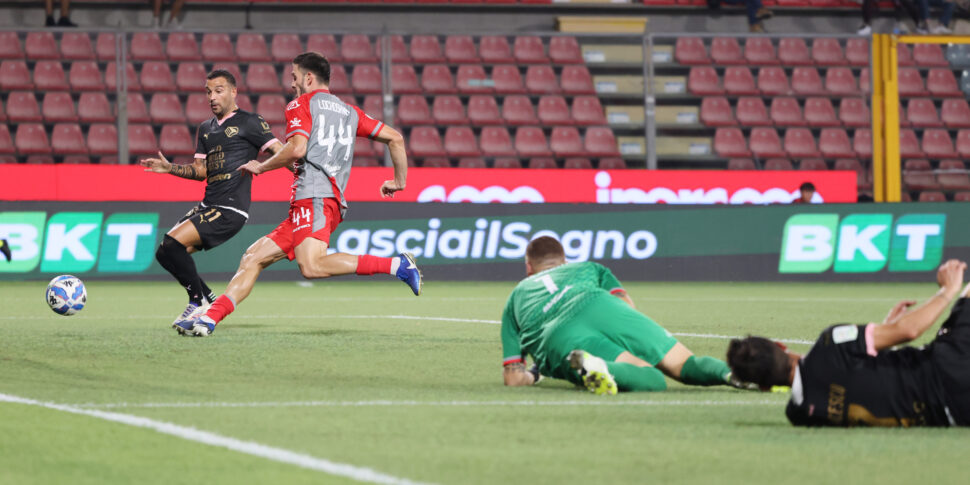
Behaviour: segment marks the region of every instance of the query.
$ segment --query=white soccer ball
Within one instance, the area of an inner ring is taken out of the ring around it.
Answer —
[[[46,300],[52,310],[56,313],[66,316],[73,315],[83,309],[87,299],[86,289],[82,281],[75,276],[67,275],[63,275],[53,278],[50,282],[46,291]]]

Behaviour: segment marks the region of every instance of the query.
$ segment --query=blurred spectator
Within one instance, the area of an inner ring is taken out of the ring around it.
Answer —
[[[927,31],[935,35],[940,35],[953,34],[949,26],[951,22],[957,5],[951,0],[918,0],[920,21],[920,30]],[[938,24],[931,28],[928,27],[928,21],[930,17],[929,10],[929,6],[940,7],[941,9],[940,16],[938,20]]]
[[[807,204],[812,203],[812,200],[816,193],[816,189],[814,185],[810,182],[804,182],[799,188],[801,196],[797,198],[792,201],[793,204]]]
[[[734,5],[743,5],[746,9],[749,27],[749,31],[753,33],[765,33],[762,21],[773,16],[772,12],[764,7],[761,0],[707,0],[708,7],[713,10],[718,10],[721,4]]]
[[[905,11],[908,16],[912,21],[914,25],[919,26],[921,22],[921,16],[915,4],[910,0],[894,0],[894,13],[897,18],[897,25],[904,28],[904,24],[900,21],[899,17],[900,11]],[[862,0],[862,11],[863,23],[858,30],[858,35],[870,35],[872,32],[871,26],[873,14],[878,10],[877,0]]]
[[[168,22],[167,27],[177,29],[181,27],[180,22],[178,18],[185,0],[173,0],[172,7]],[[161,28],[166,26],[162,21],[162,0],[153,0],[153,27]]]
[[[56,23],[54,17],[54,11],[53,0],[45,0],[46,26],[51,27],[77,27],[77,25],[71,22],[69,18],[69,6],[70,0],[61,0],[60,17]]]

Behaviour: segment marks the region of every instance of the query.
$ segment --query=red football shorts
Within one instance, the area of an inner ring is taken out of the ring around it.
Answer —
[[[290,205],[288,217],[277,226],[267,237],[274,241],[286,254],[287,258],[292,261],[295,257],[294,248],[308,238],[314,238],[325,242],[329,245],[331,235],[337,228],[342,219],[339,202],[334,198],[314,198],[297,200]]]

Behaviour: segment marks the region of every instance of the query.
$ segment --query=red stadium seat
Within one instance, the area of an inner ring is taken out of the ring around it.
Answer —
[[[353,92],[349,78],[343,65],[331,65],[331,81],[329,86],[332,93],[349,93]],[[286,79],[285,90],[288,93],[292,93],[292,75],[292,64],[286,64],[281,79]]]
[[[471,128],[462,126],[451,126],[446,129],[444,141],[444,147],[449,156],[454,157],[475,157],[480,156],[480,151],[474,134]]]
[[[485,64],[510,64],[515,62],[515,59],[513,58],[511,48],[507,40],[504,36],[482,36],[479,41],[479,54]]]
[[[562,68],[560,84],[564,93],[570,95],[597,94],[589,71],[584,65],[567,65]]]
[[[910,129],[900,129],[900,156],[903,158],[924,158],[926,155],[920,147],[919,139],[917,137],[914,131]]]
[[[779,95],[783,96],[791,94],[791,90],[788,78],[783,69],[779,67],[764,67],[759,70],[757,86],[761,94],[771,96]]]
[[[730,104],[726,98],[712,96],[703,98],[700,109],[700,120],[704,125],[713,127],[732,126],[736,126],[737,122],[731,108]],[[739,99],[738,105],[739,113],[741,109],[741,102]],[[754,98],[760,102],[761,98]]]
[[[965,99],[945,99],[942,104],[941,117],[946,126],[951,129],[962,128],[970,128],[970,107]]]
[[[816,144],[816,139],[809,129],[805,128],[791,128],[786,131],[785,138],[785,148],[790,156],[797,159],[808,158],[815,158],[821,156]]]
[[[528,67],[525,78],[525,85],[527,90],[532,94],[553,94],[561,92],[560,85],[551,66],[545,65],[533,65]]]
[[[129,93],[126,97],[126,106],[129,122],[144,123],[150,122],[150,118],[148,110],[148,106],[143,96],[137,93]],[[116,110],[119,108],[116,104]]]
[[[925,96],[928,94],[924,87],[922,78],[918,69],[912,68],[900,68],[898,71],[898,83],[899,95],[904,97],[917,96]]]
[[[777,97],[772,100],[770,111],[771,118],[774,124],[780,126],[805,126],[806,124],[802,111],[796,99],[789,97]]]
[[[6,32],[0,32],[0,59],[24,59],[24,53],[17,32],[8,31]]]
[[[964,162],[960,160],[942,160],[939,166],[940,172],[938,179],[943,189],[948,191],[957,190],[965,190],[970,189],[970,176],[968,176]]]
[[[970,201],[970,192],[964,191],[960,192],[956,192],[954,195],[953,201],[956,202],[966,202]]]
[[[729,159],[727,169],[730,170],[758,170],[753,160],[744,158],[739,159]]]
[[[111,106],[104,92],[85,92],[80,95],[77,107],[78,115],[81,122],[86,123],[109,122],[113,121],[115,117],[112,111]],[[205,106],[208,107],[208,102]]]
[[[7,121],[6,112],[4,108],[2,99],[0,99],[0,123],[4,123]]]
[[[91,125],[88,132],[87,145],[89,150],[92,155],[108,155],[117,156],[118,152],[118,136],[115,124],[103,123]]]
[[[433,123],[430,108],[424,96],[420,95],[405,95],[400,98],[397,107],[397,114],[402,124],[407,125],[427,125]]]
[[[456,96],[439,96],[434,99],[432,106],[432,116],[434,123],[446,125],[465,125],[470,122],[466,116],[464,107],[460,99]]]
[[[445,62],[445,58],[442,52],[441,46],[436,35],[416,35],[411,37],[410,46],[410,55],[414,62],[424,64],[441,63]]]
[[[375,63],[379,60],[376,55],[371,43],[367,35],[359,34],[350,34],[342,36],[340,50],[340,56],[344,62],[357,63]],[[310,47],[308,41],[308,48]]]
[[[516,130],[514,147],[521,157],[547,157],[552,156],[552,152],[549,148],[546,138],[541,128],[537,127],[519,127]]]
[[[422,161],[422,167],[435,168],[450,168],[451,166],[450,162],[448,158],[428,158]]]
[[[425,92],[433,94],[455,94],[457,91],[450,69],[447,65],[439,64],[433,64],[424,66],[422,74],[422,87]]]
[[[5,124],[0,124],[0,154],[10,154],[15,152],[15,148],[8,126]],[[13,162],[5,161],[5,163],[16,163],[16,160],[14,158]]]
[[[90,157],[86,155],[68,155],[63,158],[63,164],[71,164],[84,165],[91,164],[92,162]],[[83,143],[83,137],[82,140]]]
[[[539,123],[538,118],[528,97],[524,96],[506,96],[503,102],[502,113],[502,117],[507,124],[515,126],[524,125],[534,125]]]
[[[495,92],[501,94],[523,94],[526,92],[521,75],[517,67],[513,65],[495,65],[492,70],[492,78],[494,85]]]
[[[446,156],[440,135],[435,127],[429,126],[419,126],[413,128],[408,139],[409,148],[413,156],[421,158]]]
[[[365,64],[356,64],[352,71],[350,83],[355,93],[370,94],[382,93],[382,80],[381,71],[379,67],[375,65]]]
[[[237,58],[233,44],[228,34],[220,33],[208,33],[203,35],[201,46],[202,59],[212,62],[235,62]]]
[[[847,60],[851,65],[860,67],[869,65],[871,49],[870,49],[868,38],[853,38],[846,41],[845,53]]]
[[[907,101],[906,120],[913,126],[918,128],[935,127],[942,127],[943,123],[940,119],[936,108],[932,100],[924,98],[914,98]]]
[[[234,63],[223,62],[214,64],[212,68],[214,70],[223,70],[227,71],[235,78],[237,91],[241,93],[248,91],[248,87],[238,64]]]
[[[966,95],[960,90],[953,72],[948,68],[934,68],[929,71],[926,82],[927,90],[931,96],[948,97],[963,97]]]
[[[84,32],[66,32],[61,35],[60,51],[61,57],[67,60],[93,60],[96,58],[91,40],[88,34]],[[0,43],[4,42],[0,39]],[[1,53],[0,57],[3,57]]]
[[[870,73],[868,68],[863,68],[860,72],[859,79],[859,83],[860,91],[865,94],[869,94],[872,90],[871,83]]]
[[[521,169],[522,165],[521,161],[517,158],[502,157],[504,158],[496,158],[493,163],[493,168],[500,169]]]
[[[487,165],[484,159],[479,157],[464,157],[459,159],[458,164],[458,168],[487,168]]]
[[[812,42],[811,58],[817,65],[828,66],[840,66],[848,64],[848,62],[844,55],[840,44],[838,40],[833,38],[815,38]]]
[[[919,193],[918,202],[946,202],[946,197],[942,192],[938,191],[924,191]]]
[[[365,97],[362,105],[361,106],[364,112],[380,120],[384,115],[382,96],[378,95],[371,95]],[[399,124],[398,122],[393,124]]]
[[[806,98],[805,104],[804,117],[810,127],[835,127],[841,124],[836,115],[835,110],[829,98],[825,97]]]
[[[520,36],[515,39],[513,47],[513,52],[516,62],[523,64],[538,64],[549,63],[550,59],[547,57],[542,39],[536,36]]]
[[[798,67],[793,70],[791,84],[792,90],[799,95],[821,95],[826,94],[822,81],[817,70],[813,67]]]
[[[35,65],[33,73],[34,79],[34,84],[37,90],[44,91],[54,91],[67,90],[70,88],[64,71],[60,61],[38,61]]]
[[[142,88],[138,77],[135,72],[133,64],[129,62],[126,66],[124,73],[127,85],[129,91],[140,91]],[[108,62],[105,72],[105,83],[108,91],[116,91],[117,83],[116,71],[117,67],[115,62]]]
[[[149,113],[153,123],[161,124],[164,123],[185,123],[186,119],[180,102],[178,96],[172,93],[157,93],[152,96],[149,107]]]
[[[290,63],[294,57],[305,51],[297,34],[274,34],[270,48],[273,61],[280,63],[285,62]],[[321,34],[313,34],[318,36]]]
[[[72,90],[79,91],[101,91],[105,90],[105,85],[102,79],[100,70],[94,61],[75,61],[71,66],[69,73],[69,81]]]
[[[468,117],[471,124],[477,126],[502,124],[502,120],[497,103],[494,97],[490,96],[470,96],[468,103]],[[506,97],[506,102],[511,97]]]
[[[42,154],[51,154],[51,148],[47,134],[42,124],[38,123],[23,123],[18,125],[14,141],[18,153],[23,155]]]
[[[583,145],[583,142],[578,130],[573,127],[554,127],[550,137],[550,146],[556,157],[562,158],[569,157],[582,157],[588,155]]]
[[[829,68],[826,73],[825,80],[825,90],[832,94],[845,96],[846,95],[856,95],[860,92],[856,81],[856,77],[849,68]]]
[[[866,127],[871,125],[871,113],[863,98],[843,98],[840,103],[839,110],[839,119],[846,127]]]
[[[767,158],[786,157],[787,153],[782,147],[781,139],[775,129],[759,127],[752,129],[749,139],[749,147],[756,157],[761,158]],[[739,154],[736,155],[732,154],[728,156],[746,156]]]
[[[516,152],[513,147],[511,137],[507,129],[502,126],[487,126],[482,129],[480,140],[480,146],[482,154],[487,157],[508,156],[516,156]]]
[[[910,50],[906,44],[902,43],[897,43],[897,62],[898,66],[912,66],[916,64],[913,58]]]
[[[705,67],[694,67],[690,69],[687,83],[688,91],[693,94],[702,96],[717,95],[723,95],[725,91],[715,70],[711,67],[703,66]]]
[[[412,59],[407,46],[402,35],[389,35],[391,52],[391,58],[393,63],[411,63]],[[376,43],[376,54],[378,58],[383,58],[383,53],[382,48],[383,42],[380,38]]]
[[[49,155],[31,155],[26,158],[26,164],[46,164],[50,165],[56,163],[53,157]]]
[[[59,59],[59,54],[56,41],[52,33],[48,31],[41,31],[39,32],[29,32],[26,37],[24,45],[25,54],[28,59],[38,60],[39,59]]]
[[[678,37],[675,46],[675,51],[674,56],[677,63],[688,65],[697,65],[710,64],[711,60],[702,39],[693,37]]]
[[[280,93],[280,87],[277,74],[274,65],[254,63],[249,65],[246,72],[247,88],[254,93]]]
[[[819,148],[823,157],[829,159],[850,158],[855,156],[855,152],[847,134],[844,130],[837,128],[826,128],[821,131],[819,142]]]
[[[207,80],[207,72],[204,66],[201,62],[181,62],[178,66],[175,76],[176,90],[183,92],[196,92],[205,87]],[[274,86],[278,93],[279,87],[274,78]]]
[[[340,62],[344,60],[342,56],[342,49],[337,44],[335,37],[329,34],[310,34],[307,40],[306,51],[319,53],[328,59],[331,63]],[[369,55],[369,41],[367,41],[365,46],[360,47],[360,56],[369,60],[365,61],[353,61],[356,62],[376,62],[376,56]],[[290,63],[298,54],[303,52],[302,48],[299,52],[291,57],[281,60]],[[292,40],[286,42],[291,45]],[[277,62],[281,61],[277,57]],[[366,41],[366,37],[362,40]],[[357,39],[358,43],[361,40]]]
[[[956,148],[961,158],[966,159],[970,158],[970,129],[962,129],[958,131],[956,142]]]
[[[720,128],[715,132],[714,143],[714,151],[721,157],[749,157],[753,154],[748,149],[746,140],[740,129],[736,128]]]
[[[549,57],[552,62],[556,64],[584,64],[585,62],[582,56],[581,48],[575,37],[571,36],[558,36],[550,38],[549,47]]]
[[[915,44],[913,48],[913,55],[916,65],[924,67],[939,67],[950,68],[949,62],[945,59],[942,48],[936,44]]]
[[[449,63],[461,63],[480,64],[482,61],[478,54],[474,41],[471,36],[448,36],[445,41],[444,54]]]
[[[166,57],[161,40],[157,32],[136,32],[131,36],[130,47],[131,58],[136,61],[157,61],[166,60]]]
[[[761,97],[740,97],[737,103],[736,112],[736,117],[742,126],[771,126],[772,122],[769,116],[768,111]]]
[[[795,170],[790,160],[783,158],[772,158],[774,159],[769,159],[764,162],[764,170],[779,171],[788,171]]]
[[[626,162],[622,158],[616,157],[610,157],[606,158],[602,158],[599,160],[598,167],[601,170],[623,170],[627,168]]]
[[[243,33],[238,36],[235,43],[237,56],[240,62],[269,62],[273,60],[263,34]]]
[[[409,65],[402,65],[396,64],[391,67],[391,71],[392,89],[395,94],[418,94],[423,92],[416,73],[413,66]]]
[[[573,158],[568,158],[564,161],[563,168],[568,169],[593,169],[593,165],[590,159],[582,157],[571,157]],[[617,160],[614,157],[613,160]]]
[[[959,156],[954,148],[953,142],[950,137],[947,130],[943,129],[926,129],[923,134],[923,139],[922,148],[927,157],[934,159],[958,158]]]
[[[153,130],[151,126],[146,124],[129,124],[128,131],[128,135],[129,153],[136,155],[153,155],[157,153],[158,149],[158,144]]]
[[[79,119],[74,106],[74,102],[70,94],[66,92],[49,92],[44,95],[42,106],[42,113],[45,121],[49,123],[54,122],[77,122]]]
[[[712,40],[711,45],[710,57],[714,64],[729,65],[733,65],[746,64],[747,62],[743,56],[741,47],[736,38],[731,37],[723,38],[719,37]]]
[[[857,183],[860,189],[869,188],[871,186],[865,186],[865,182],[868,176],[866,171],[859,161],[854,158],[849,159],[840,159],[835,161],[834,170],[853,171],[857,173]]]
[[[39,122],[43,120],[38,102],[33,92],[23,91],[11,92],[7,100],[6,113],[10,121],[17,123],[22,122]]]
[[[853,138],[853,149],[858,157],[863,158],[871,158],[872,154],[873,146],[871,131],[870,129],[856,129]]]
[[[457,73],[457,83],[460,93],[477,94],[493,93],[494,89],[493,84],[488,78],[483,67],[479,65],[459,65]]]
[[[99,61],[105,62],[106,61],[113,61],[116,57],[115,35],[112,33],[99,33],[96,39],[95,46],[95,52]]]
[[[779,63],[775,48],[770,39],[762,37],[750,37],[745,40],[744,57],[748,64],[755,65],[775,65]]]
[[[609,157],[620,156],[617,141],[611,128],[607,127],[591,127],[586,130],[584,141],[585,152],[594,157]]]
[[[527,167],[530,169],[559,169],[554,158],[548,157],[538,157],[529,159]]]
[[[568,105],[563,97],[559,96],[542,96],[539,101],[537,111],[540,122],[544,125],[574,125]]]
[[[810,52],[807,45],[803,39],[799,38],[784,38],[779,41],[778,56],[781,64],[788,66],[807,66],[813,64]]]
[[[825,171],[829,169],[825,161],[821,159],[804,159],[799,162],[799,170],[812,171]]]
[[[165,51],[169,60],[176,61],[201,61],[202,57],[194,34],[186,32],[171,32],[167,38]]]
[[[167,62],[147,62],[143,64],[140,77],[142,89],[149,92],[156,91],[175,91],[176,86]],[[237,79],[237,85],[241,80]]]
[[[287,102],[283,96],[278,94],[263,94],[258,100],[256,106],[256,112],[263,116],[264,120],[271,124],[284,123],[285,119],[284,112]],[[210,111],[209,116],[203,119],[207,119],[212,116]],[[195,121],[189,120],[195,123]]]
[[[88,152],[84,138],[79,125],[75,123],[61,123],[54,126],[51,139],[51,143],[54,153],[60,155],[69,155],[81,154],[86,155]]]
[[[588,126],[607,125],[607,121],[602,106],[598,97],[594,96],[577,96],[573,98],[571,113],[573,120],[579,125]]]
[[[195,153],[196,143],[185,124],[169,124],[162,127],[159,143],[162,153],[168,155],[192,155]]]
[[[357,137],[355,140],[354,154],[355,158],[359,156],[362,157],[376,157],[377,155],[370,140]]]
[[[755,80],[750,70],[746,67],[728,67],[725,71],[723,83],[725,89],[728,94],[737,95],[751,95],[758,94],[758,90],[755,85]]]

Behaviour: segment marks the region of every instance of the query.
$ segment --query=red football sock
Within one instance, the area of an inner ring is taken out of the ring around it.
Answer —
[[[358,262],[356,274],[360,275],[387,274],[391,274],[390,270],[393,258],[378,257],[369,255],[358,256]]]
[[[206,316],[212,319],[217,324],[235,310],[235,302],[228,295],[220,295],[206,312]]]

